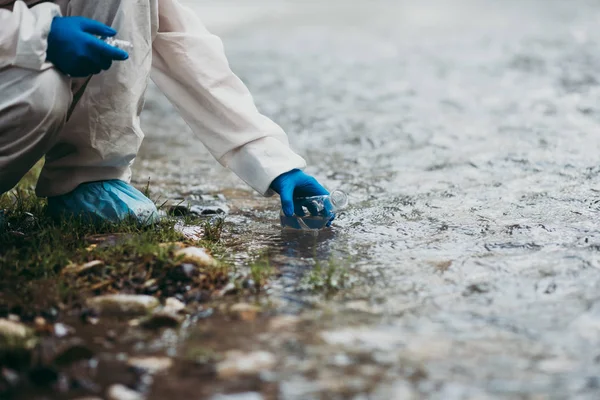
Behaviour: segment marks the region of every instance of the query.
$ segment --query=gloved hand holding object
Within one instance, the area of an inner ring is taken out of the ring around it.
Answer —
[[[283,212],[287,216],[297,215],[298,216],[304,216],[304,213],[301,202],[296,200],[299,198],[317,196],[328,195],[329,193],[315,178],[306,174],[302,170],[295,169],[277,177],[271,184],[271,188],[280,195]],[[319,214],[316,209],[309,209],[310,213],[315,216]]]
[[[116,47],[110,45],[98,37],[114,37],[117,32],[109,26],[85,17],[54,17],[48,38],[47,60],[51,62],[62,72],[73,77],[84,77],[97,74],[103,70],[107,70],[111,67],[113,60],[122,61],[126,60],[130,57],[127,52]]]

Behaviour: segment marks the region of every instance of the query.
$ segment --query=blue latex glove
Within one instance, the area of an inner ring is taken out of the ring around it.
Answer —
[[[47,60],[53,63],[58,70],[67,75],[74,77],[85,77],[97,74],[103,70],[107,70],[111,67],[113,60],[123,61],[129,58],[128,53],[122,50],[107,44],[96,36],[111,37],[117,33],[114,29],[97,21],[83,17],[54,17],[48,37]]]
[[[110,222],[117,223],[132,217],[137,220],[140,224],[145,225],[158,221],[158,212],[153,202],[132,186],[120,180],[108,180],[81,184],[71,192],[63,195],[48,198],[48,213],[56,219],[78,217],[90,217],[93,222]]]
[[[295,169],[277,177],[271,184],[271,188],[280,195],[283,212],[287,216],[297,215],[298,216],[304,216],[301,202],[297,201],[298,198],[316,196],[329,195],[329,193],[315,178],[306,174],[300,170]],[[311,214],[316,215],[316,210],[309,210]]]

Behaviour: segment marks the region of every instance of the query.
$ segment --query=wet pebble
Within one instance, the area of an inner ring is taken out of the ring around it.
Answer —
[[[188,247],[175,252],[174,255],[178,257],[181,256],[184,262],[192,263],[198,266],[203,267],[215,267],[217,264],[216,260],[206,251],[206,249],[195,247]]]
[[[123,385],[119,384],[115,384],[110,387],[107,391],[107,400],[143,400],[145,396]]]
[[[276,357],[271,353],[263,351],[258,351],[249,353],[245,353],[237,351],[229,351],[226,355],[225,359],[217,364],[216,368],[218,376],[223,379],[232,378],[238,376],[256,375],[263,371],[270,370],[276,365]]]
[[[216,294],[217,297],[222,297],[227,295],[236,291],[237,289],[234,283],[230,282],[221,290],[217,293]]]
[[[162,309],[166,312],[173,313],[177,313],[183,311],[186,307],[184,303],[177,299],[173,297],[166,299],[164,309]]]
[[[152,374],[164,371],[172,367],[173,363],[173,360],[167,357],[133,357],[128,360],[128,364],[129,366]]]
[[[23,324],[6,319],[0,319],[0,343],[14,344],[13,343],[25,340],[32,336],[32,332]]]
[[[75,331],[73,328],[66,325],[62,323],[56,323],[53,328],[54,334],[56,337],[61,338],[74,333]]]
[[[201,216],[214,215],[224,215],[228,214],[230,210],[228,206],[224,204],[220,204],[216,205],[209,205],[205,206],[195,205],[190,207],[189,211],[194,214]]]
[[[139,316],[148,314],[154,309],[159,306],[159,301],[152,296],[142,295],[110,294],[112,295],[105,295],[92,298],[87,301],[88,307],[95,309],[102,315],[115,316]]]

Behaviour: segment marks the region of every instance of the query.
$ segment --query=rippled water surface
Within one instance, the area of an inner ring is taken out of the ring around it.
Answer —
[[[227,349],[263,349],[276,354],[278,369],[255,380],[203,384],[201,391],[207,396],[220,391],[262,392],[267,398],[442,399],[520,398],[527,399],[597,399],[600,394],[600,195],[600,42],[598,32],[600,5],[594,1],[354,1],[349,2],[291,3],[289,13],[257,21],[223,35],[232,67],[250,87],[261,110],[286,128],[294,148],[310,162],[308,170],[331,189],[340,188],[350,194],[351,206],[338,218],[332,231],[315,238],[284,234],[278,228],[278,200],[260,198],[212,159],[153,87],[144,120],[147,138],[136,166],[137,184],[151,178],[155,193],[167,198],[183,198],[204,193],[224,193],[231,208],[224,240],[231,248],[231,258],[242,268],[257,257],[266,255],[283,274],[272,286],[269,299],[277,313],[299,314],[303,322],[282,334],[256,325],[201,322],[190,328],[178,350],[182,355],[201,343]],[[341,271],[347,288],[330,297],[299,290],[314,267],[331,263]],[[180,372],[178,390],[199,391],[197,381]]]

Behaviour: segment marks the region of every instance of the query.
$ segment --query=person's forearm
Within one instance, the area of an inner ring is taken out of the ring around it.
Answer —
[[[262,194],[270,194],[269,187],[274,179],[281,174],[296,168],[304,168],[305,161],[290,149],[287,136],[279,126],[258,111],[250,93],[241,80],[231,71],[220,39],[209,32],[195,14],[175,0],[161,0],[159,4],[159,32],[153,43],[154,54],[152,79],[177,108],[187,122],[217,160],[231,169],[247,183]]]
[[[12,12],[5,9],[0,9],[0,68],[12,65],[28,69],[41,70],[51,66],[46,61],[47,39],[53,17],[60,16],[60,8],[56,5],[49,3],[45,3],[29,8],[21,1],[16,1]]]

